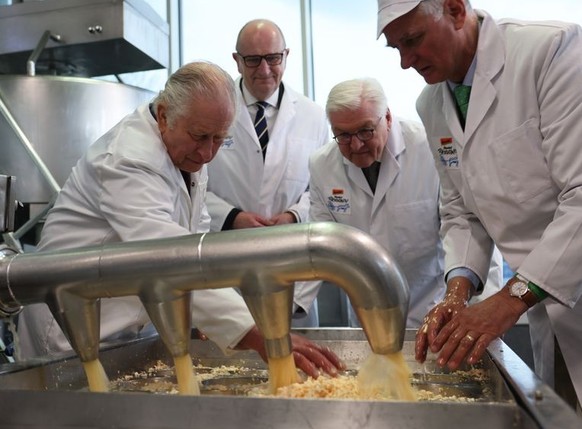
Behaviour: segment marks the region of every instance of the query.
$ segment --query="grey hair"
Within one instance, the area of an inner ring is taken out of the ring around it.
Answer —
[[[326,105],[326,113],[328,116],[332,113],[343,110],[355,110],[359,108],[364,101],[371,102],[375,107],[377,115],[381,116],[385,115],[388,109],[386,96],[382,87],[378,80],[371,78],[361,78],[344,81],[339,83],[334,86],[329,93]]]
[[[228,73],[218,66],[210,62],[202,61],[197,61],[186,64],[173,73],[167,81],[164,88],[153,101],[155,112],[160,103],[166,104],[168,125],[172,126],[176,118],[186,114],[185,110],[190,106],[193,98],[218,98],[216,94],[226,95],[230,102],[234,111],[236,111],[236,94],[234,81]]]
[[[427,15],[432,15],[435,20],[439,20],[443,16],[444,8],[444,4],[445,0],[424,0],[420,2],[419,9]],[[464,3],[467,11],[472,11],[471,5],[469,0],[465,0]]]

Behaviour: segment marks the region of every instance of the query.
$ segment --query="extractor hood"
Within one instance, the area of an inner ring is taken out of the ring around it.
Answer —
[[[90,77],[167,68],[169,64],[169,26],[144,0],[45,0],[16,3],[9,6],[0,6],[0,74],[26,74],[28,60],[46,34],[50,34],[36,61],[36,74],[43,74]]]

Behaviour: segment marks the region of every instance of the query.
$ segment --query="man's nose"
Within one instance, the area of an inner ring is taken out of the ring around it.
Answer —
[[[351,138],[350,143],[350,147],[352,150],[361,148],[364,144],[357,136],[356,134],[351,134],[350,137]]]
[[[214,155],[213,146],[212,140],[208,140],[203,142],[198,145],[197,150],[198,153],[204,162],[207,163],[211,161]]]
[[[258,69],[262,72],[268,72],[270,71],[270,67],[265,58],[261,58],[261,62],[259,64],[257,68]]]
[[[410,68],[413,64],[416,58],[416,56],[414,52],[410,50],[405,51],[401,50],[400,52],[401,60],[401,67],[402,69],[406,69]]]

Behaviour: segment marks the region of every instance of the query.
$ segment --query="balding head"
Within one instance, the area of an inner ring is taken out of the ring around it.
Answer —
[[[270,37],[277,38],[281,41],[281,50],[285,48],[286,44],[284,36],[280,28],[272,21],[264,19],[256,19],[246,23],[239,32],[236,43],[236,51],[240,53],[248,44],[253,45],[252,39],[255,37],[266,37],[266,33],[270,33]]]
[[[263,19],[258,19],[249,22],[242,27],[237,38],[236,51],[233,55],[245,86],[254,97],[262,101],[270,97],[277,89],[282,79],[286,65],[286,58],[289,51],[286,47],[285,40],[281,30],[274,22]],[[257,66],[257,61],[245,61],[244,57],[260,57]]]

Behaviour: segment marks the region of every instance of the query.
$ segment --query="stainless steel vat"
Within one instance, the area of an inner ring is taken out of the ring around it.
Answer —
[[[292,429],[303,427],[316,428],[458,428],[469,427],[477,429],[506,428],[580,428],[582,423],[573,411],[531,372],[528,368],[500,339],[490,346],[482,365],[489,375],[487,387],[489,393],[473,402],[394,402],[306,399],[263,398],[211,394],[194,397],[133,392],[91,393],[86,391],[86,381],[79,359],[70,356],[47,362],[37,361],[26,364],[0,364],[0,428],[133,428],[211,428],[216,429],[244,427]],[[162,360],[171,365],[171,359],[161,341],[154,337],[120,345],[112,344],[101,349],[101,359],[110,378],[144,369]],[[301,333],[333,349],[353,368],[370,352],[362,330],[350,328],[305,330]],[[264,363],[252,352],[243,352],[225,357],[213,343],[191,340],[191,353],[195,361],[206,366],[235,365],[264,369]],[[407,331],[403,351],[414,372],[422,372],[422,367],[412,361],[414,332]],[[466,388],[459,385],[457,391]]]
[[[17,177],[11,193],[13,197],[23,203],[49,203],[55,194],[55,188],[63,185],[73,167],[89,145],[138,105],[154,97],[151,91],[116,83],[83,78],[40,76],[0,76],[0,146],[2,154],[0,158],[0,173]],[[49,176],[53,177],[56,183],[52,183]]]

